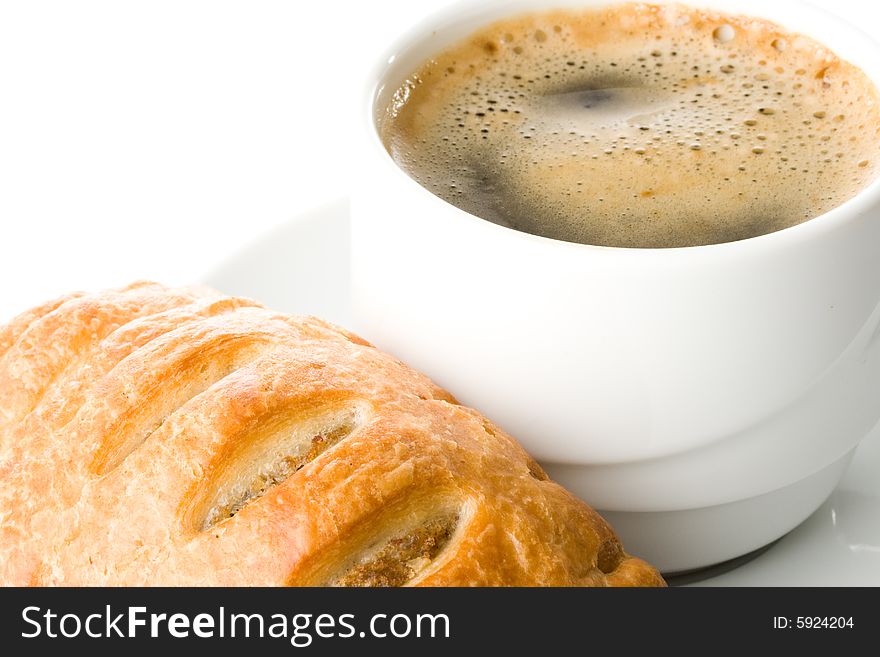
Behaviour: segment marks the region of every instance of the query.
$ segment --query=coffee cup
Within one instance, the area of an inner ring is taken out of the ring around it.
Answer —
[[[463,402],[480,410],[518,439],[557,480],[605,514],[630,550],[671,574],[710,566],[757,550],[790,531],[818,508],[840,480],[859,442],[873,430],[880,416],[880,183],[874,182],[850,200],[813,219],[779,231],[734,242],[684,248],[621,248],[562,242],[496,225],[445,202],[417,183],[394,162],[379,137],[378,109],[420,63],[483,25],[518,12],[611,4],[586,0],[466,1],[454,4],[408,32],[383,55],[368,78],[357,147],[356,187],[352,205],[352,290],[356,329],[376,344],[426,372]],[[703,0],[693,5],[769,19],[821,42],[880,82],[880,46],[844,21],[805,3]]]

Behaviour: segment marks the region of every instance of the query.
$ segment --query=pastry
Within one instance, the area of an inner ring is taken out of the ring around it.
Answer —
[[[68,296],[25,313],[0,330],[0,581],[5,585],[247,585],[456,586],[460,585],[593,586],[663,585],[657,570],[624,552],[615,534],[598,514],[551,480],[512,438],[475,411],[464,407],[424,376],[348,332],[315,318],[293,317],[203,288],[170,289],[154,283],[138,283],[120,290]]]

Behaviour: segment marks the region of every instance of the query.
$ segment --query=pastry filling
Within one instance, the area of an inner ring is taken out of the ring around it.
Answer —
[[[395,587],[402,586],[416,577],[438,556],[449,542],[457,526],[459,518],[457,513],[440,516],[429,520],[405,533],[396,535],[371,549],[367,555],[341,575],[328,583],[333,586],[354,587]]]
[[[261,497],[327,451],[356,432],[366,421],[367,411],[358,404],[353,407],[325,411],[306,420],[282,421],[277,426],[263,427],[260,434],[239,437],[239,444],[226,460],[226,466],[219,470],[205,488],[204,505],[195,506],[205,509],[202,519],[194,518],[193,526],[198,530],[204,531],[222,521],[234,516],[251,502]]]
[[[624,557],[623,548],[619,541],[612,539],[608,539],[600,546],[597,557],[597,566],[600,571],[605,574],[609,574],[613,572],[617,569]]]
[[[279,460],[270,464],[258,473],[256,477],[233,498],[225,498],[223,504],[210,509],[206,517],[203,529],[207,529],[223,519],[232,517],[252,500],[263,496],[269,489],[285,480],[321,454],[351,434],[356,428],[355,422],[346,422],[330,430],[312,436],[306,451],[298,454],[284,456]]]

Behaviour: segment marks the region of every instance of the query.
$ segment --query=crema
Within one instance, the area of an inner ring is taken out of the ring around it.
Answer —
[[[784,229],[818,216],[846,202],[876,178],[880,161],[880,114],[877,90],[866,74],[815,41],[764,20],[672,5],[625,4],[601,10],[559,11],[518,16],[492,24],[427,61],[407,78],[378,116],[381,134],[388,152],[409,175],[437,196],[479,217],[513,229],[560,240],[605,246],[654,248],[696,246],[741,240]]]

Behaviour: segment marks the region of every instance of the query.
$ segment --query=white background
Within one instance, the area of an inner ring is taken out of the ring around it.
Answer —
[[[400,31],[450,0],[151,1],[91,0],[0,0],[0,321],[40,301],[73,289],[101,289],[144,277],[174,284],[191,282],[260,233],[302,212],[346,193],[349,177],[348,146],[361,100],[363,71]],[[816,0],[879,37],[880,5],[864,0]]]

